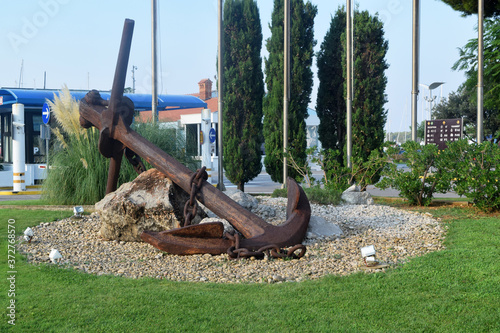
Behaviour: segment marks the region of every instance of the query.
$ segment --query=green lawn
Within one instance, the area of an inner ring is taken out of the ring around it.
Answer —
[[[330,276],[317,281],[264,285],[260,284],[224,285],[205,283],[183,283],[149,279],[136,280],[118,277],[95,276],[49,266],[30,266],[20,256],[16,256],[16,327],[7,324],[8,317],[4,314],[0,323],[0,331],[6,330],[40,332],[44,331],[79,332],[331,332],[343,331],[382,332],[428,331],[433,332],[500,332],[500,218],[491,215],[478,217],[472,209],[446,207],[432,210],[432,215],[441,216],[449,228],[446,243],[448,249],[416,258],[402,266],[384,273],[368,274],[360,273],[345,277]],[[7,277],[7,219],[15,219],[16,234],[20,235],[27,226],[72,215],[72,212],[0,209],[0,269]],[[5,312],[9,303],[7,279],[3,278],[0,303]]]

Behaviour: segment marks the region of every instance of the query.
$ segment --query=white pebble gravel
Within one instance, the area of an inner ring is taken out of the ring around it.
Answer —
[[[329,206],[311,204],[312,215],[319,216],[340,226],[345,234],[340,238],[319,238],[312,240],[306,239],[307,251],[304,257],[298,260],[289,260],[266,258],[260,261],[253,258],[241,260],[230,260],[226,254],[216,256],[206,255],[179,256],[163,253],[147,243],[115,241],[108,241],[99,238],[98,233],[100,226],[99,216],[95,213],[80,219],[71,218],[51,223],[43,223],[33,227],[34,237],[31,243],[20,240],[18,247],[31,264],[50,263],[49,254],[52,249],[58,249],[62,256],[59,266],[97,275],[107,274],[133,278],[147,277],[182,281],[228,283],[277,283],[317,279],[329,274],[346,275],[361,270],[363,263],[360,253],[360,247],[374,245],[377,252],[377,259],[394,267],[407,261],[411,258],[442,249],[446,230],[431,215],[402,210],[386,206],[374,205],[351,205]],[[269,223],[278,224],[285,221],[286,199],[278,198],[258,197],[259,204],[273,207],[276,212],[275,216],[264,216]]]

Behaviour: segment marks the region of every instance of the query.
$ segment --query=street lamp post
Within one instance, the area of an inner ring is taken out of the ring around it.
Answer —
[[[152,0],[152,60],[152,120],[155,124],[158,120],[158,116],[157,107],[158,103],[157,88],[157,0]]]
[[[218,149],[218,182],[217,187],[220,191],[224,191],[225,189],[223,177],[224,177],[223,168],[223,102],[223,51],[223,0],[219,0],[218,7],[218,130],[217,135],[218,143],[217,141]]]
[[[346,31],[347,35],[346,42],[346,66],[347,72],[346,111],[346,120],[347,134],[346,132],[347,150],[346,154],[347,162],[347,167],[351,169],[352,165],[351,161],[352,155],[352,91],[353,69],[352,65],[353,47],[352,43],[353,39],[352,22],[351,9],[352,5],[351,0],[347,0],[346,5]]]
[[[413,0],[413,14],[412,49],[412,90],[411,113],[411,118],[412,140],[416,142],[417,140],[417,102],[418,98],[419,64],[419,56],[420,52],[419,48],[420,34],[420,0]]]
[[[483,105],[483,92],[484,60],[484,0],[478,0],[478,68],[477,100],[478,98],[477,109],[477,143],[480,144],[482,143],[484,134],[483,121],[484,114]]]
[[[429,91],[429,97],[426,96],[424,97],[425,101],[429,102],[429,120],[433,119],[432,118],[432,109],[433,103],[435,100],[437,96],[433,96],[432,93],[432,91],[440,86],[446,82],[434,82],[428,86],[424,84],[419,84],[422,86],[428,89]]]

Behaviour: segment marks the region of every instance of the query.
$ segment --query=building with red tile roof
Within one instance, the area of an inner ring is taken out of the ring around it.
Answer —
[[[212,82],[209,78],[201,80],[202,81],[198,82],[199,88],[199,93],[188,94],[197,97],[207,103],[207,108],[213,112],[211,113],[217,112],[218,108],[218,100],[216,92],[212,90]],[[202,108],[173,109],[172,110],[168,109],[159,111],[158,112],[158,120],[161,122],[173,122],[180,121],[182,115],[202,114],[201,113]],[[151,117],[151,111],[141,111],[140,114],[140,119],[143,121],[148,121]]]

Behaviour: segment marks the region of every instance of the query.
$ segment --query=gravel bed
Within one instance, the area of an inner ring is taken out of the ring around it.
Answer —
[[[374,245],[377,252],[377,259],[394,267],[422,254],[443,249],[442,241],[445,236],[445,229],[431,215],[401,210],[386,206],[374,205],[357,205],[326,206],[311,204],[312,214],[337,224],[345,234],[339,238],[306,239],[307,253],[299,260],[270,259],[257,260],[253,258],[241,260],[230,260],[226,254],[216,256],[208,255],[177,256],[165,253],[146,243],[101,240],[98,235],[100,225],[99,216],[94,213],[79,219],[71,218],[49,223],[42,223],[32,228],[35,235],[31,243],[20,241],[17,249],[27,257],[28,262],[36,265],[44,263],[50,264],[49,255],[51,249],[58,249],[63,257],[59,265],[65,268],[78,270],[87,273],[99,275],[107,274],[133,278],[149,277],[168,280],[226,283],[277,283],[317,279],[329,274],[346,275],[363,269],[364,264],[360,256],[360,247]],[[260,204],[275,207],[276,215],[269,222],[276,225],[285,221],[286,199],[278,198],[258,197]]]

